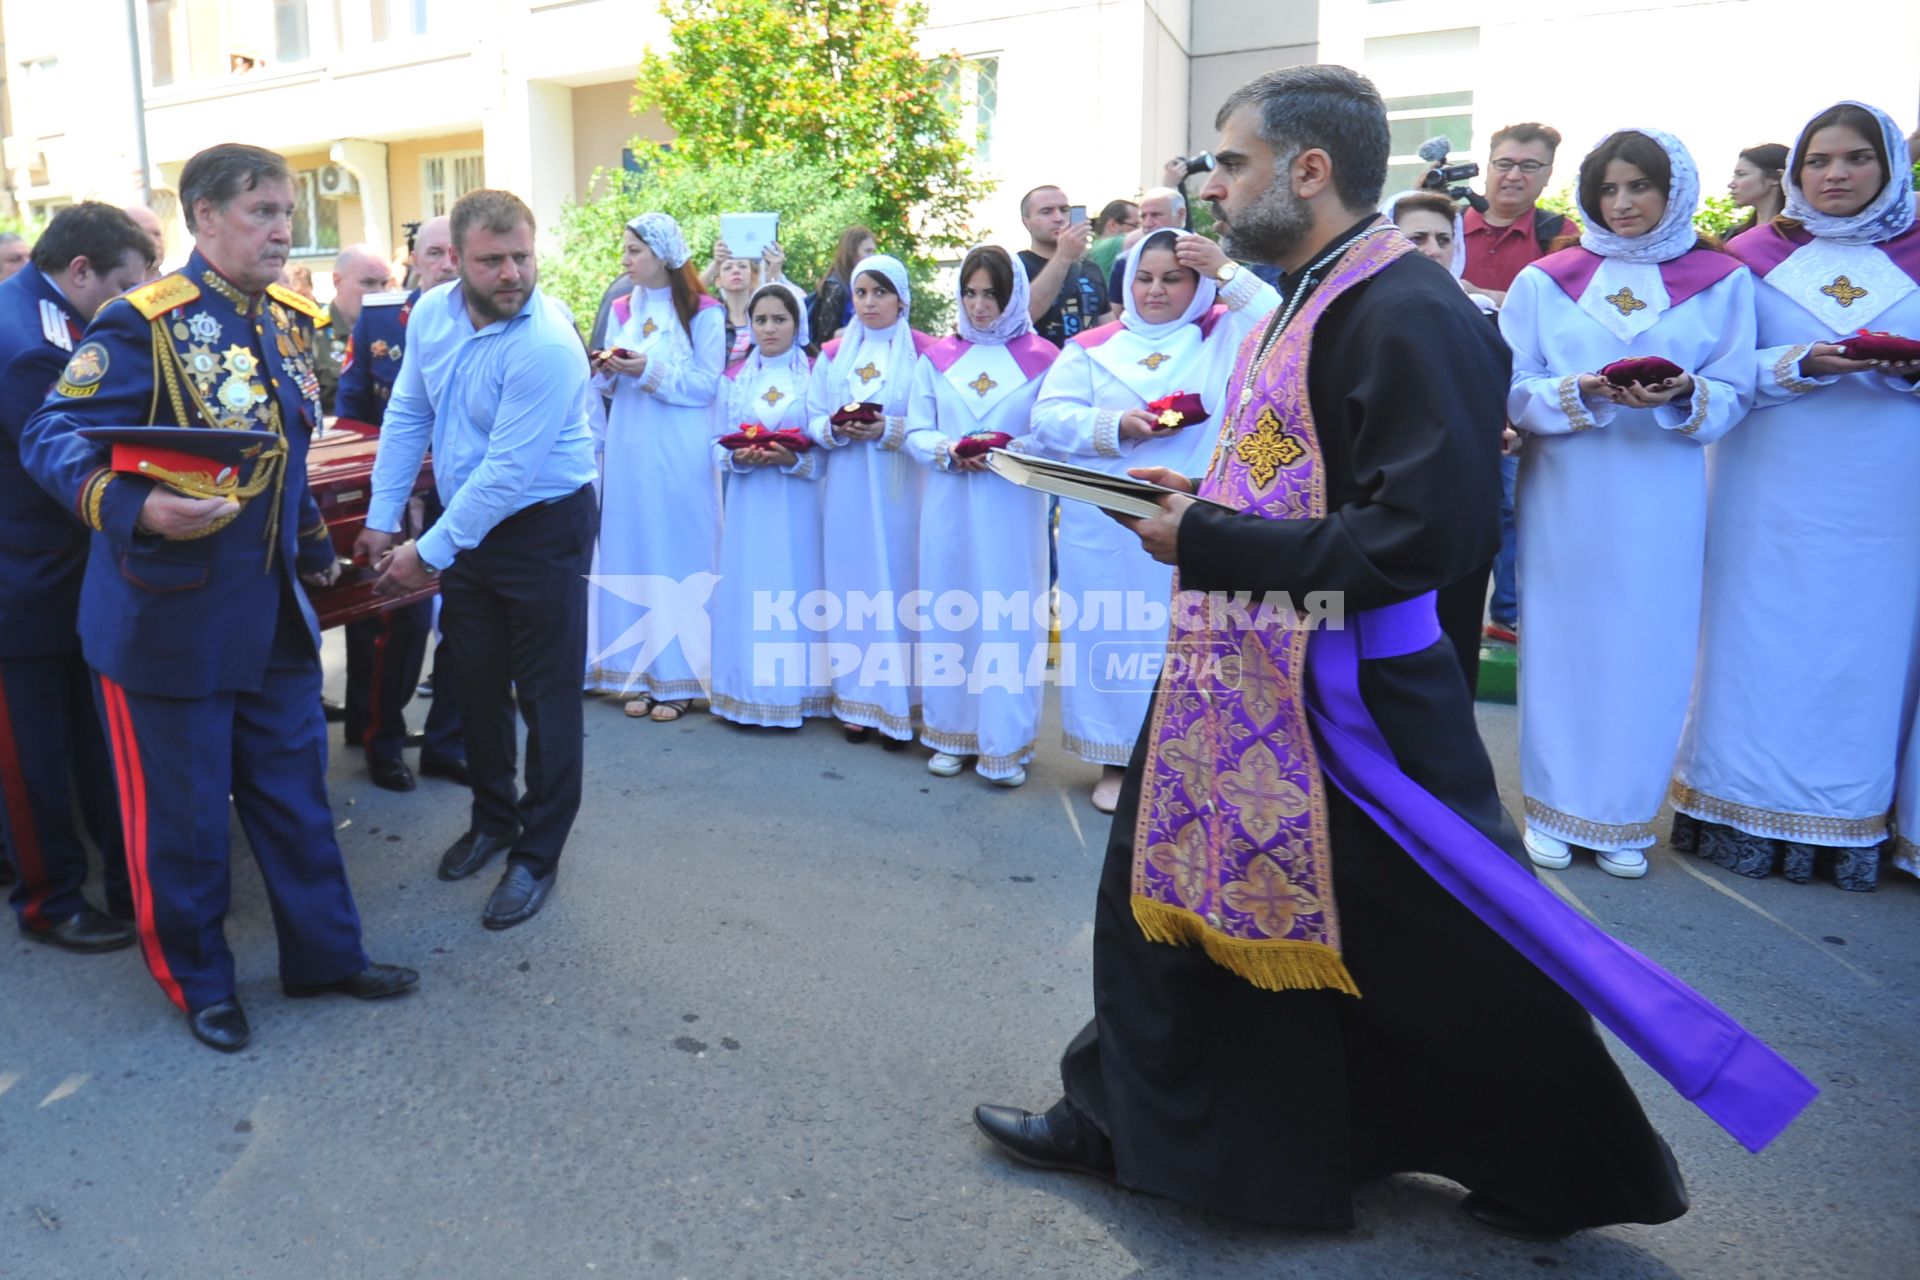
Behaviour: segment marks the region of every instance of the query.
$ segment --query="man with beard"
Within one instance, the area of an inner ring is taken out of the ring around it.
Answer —
[[[445,852],[438,870],[442,880],[466,879],[503,851],[509,860],[481,919],[488,929],[509,929],[538,913],[555,883],[557,862],[581,801],[584,724],[579,679],[586,657],[587,577],[597,525],[586,354],[565,308],[538,291],[533,212],[509,192],[482,189],[461,197],[449,215],[457,279],[422,296],[409,319],[406,353],[385,411],[368,516],[355,550],[383,570],[375,592],[404,595],[440,577],[443,628],[457,680],[473,798],[469,829]],[[417,541],[393,546],[416,475],[430,443],[443,515]],[[526,792],[516,799],[516,708],[527,724]]]
[[[1405,1170],[1440,1174],[1467,1186],[1466,1211],[1484,1227],[1528,1239],[1614,1222],[1667,1222],[1688,1208],[1676,1165],[1580,1007],[1583,1003],[1742,1142],[1763,1146],[1812,1098],[1812,1086],[1703,999],[1575,914],[1534,879],[1501,806],[1459,666],[1437,627],[1432,593],[1491,556],[1508,352],[1449,275],[1375,214],[1390,150],[1385,107],[1370,81],[1344,68],[1319,65],[1269,73],[1235,92],[1219,113],[1218,168],[1203,188],[1235,258],[1282,265],[1281,308],[1242,345],[1204,479],[1144,468],[1134,474],[1179,490],[1153,519],[1128,521],[1151,555],[1177,567],[1169,662],[1126,777],[1097,897],[1094,954],[1095,1016],[1063,1056],[1064,1097],[1045,1113],[980,1106],[975,1122],[1007,1154],[1036,1166],[1084,1172],[1219,1212],[1278,1226],[1350,1228],[1354,1185]],[[1285,609],[1322,591],[1343,600],[1344,623],[1308,633]],[[1218,610],[1181,593],[1248,593],[1281,609]]]

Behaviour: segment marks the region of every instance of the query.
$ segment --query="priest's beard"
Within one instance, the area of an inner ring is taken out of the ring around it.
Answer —
[[[1313,226],[1313,216],[1307,203],[1294,195],[1278,174],[1275,181],[1246,209],[1228,220],[1222,247],[1231,258],[1266,263],[1279,263],[1306,238]]]

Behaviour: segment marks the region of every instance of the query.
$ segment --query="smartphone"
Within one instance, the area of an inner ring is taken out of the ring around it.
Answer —
[[[1069,225],[1077,225],[1087,221],[1087,213],[1086,206],[1080,205],[1071,205],[1069,211]]]

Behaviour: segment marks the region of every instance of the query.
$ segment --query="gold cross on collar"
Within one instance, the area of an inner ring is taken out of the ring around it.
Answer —
[[[983,370],[975,380],[967,384],[969,388],[975,391],[979,397],[984,398],[988,392],[999,385]]]
[[[761,398],[771,407],[776,406],[785,396],[784,391],[777,387],[769,387]]]
[[[1623,316],[1630,315],[1634,312],[1646,309],[1648,304],[1634,296],[1630,288],[1623,286],[1619,292],[1605,297],[1605,301],[1616,308]]]
[[[873,362],[869,361],[864,367],[859,368],[854,371],[863,383],[869,383],[879,376],[880,371]]]
[[[1820,292],[1834,299],[1844,308],[1850,307],[1855,301],[1868,295],[1869,291],[1853,285],[1848,276],[1841,274],[1831,283],[1821,288]]]
[[[1164,353],[1156,352],[1140,359],[1137,363],[1152,371],[1157,371],[1161,364],[1168,362],[1172,358]]]

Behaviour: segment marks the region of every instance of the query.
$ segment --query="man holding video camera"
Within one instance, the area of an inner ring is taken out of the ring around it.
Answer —
[[[1085,259],[1094,231],[1083,206],[1072,205],[1060,187],[1048,185],[1035,188],[1022,197],[1019,213],[1032,243],[1019,254],[1031,282],[1029,312],[1036,332],[1057,346],[1104,321],[1108,307],[1106,287],[1097,268]]]

